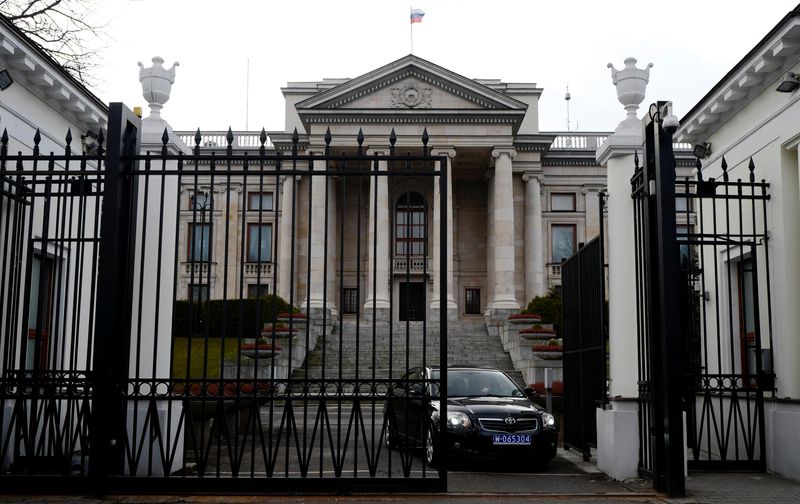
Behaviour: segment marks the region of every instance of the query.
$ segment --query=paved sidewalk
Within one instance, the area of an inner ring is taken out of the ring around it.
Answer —
[[[382,503],[467,504],[487,503],[520,504],[533,501],[538,504],[558,504],[569,502],[584,504],[636,503],[643,504],[762,504],[800,504],[800,484],[773,474],[749,473],[692,473],[687,480],[687,497],[682,499],[669,499],[654,492],[650,480],[613,481],[597,469],[596,464],[583,462],[577,453],[560,451],[549,470],[540,472],[505,472],[501,469],[487,468],[479,471],[472,468],[459,468],[448,475],[449,494],[322,496],[238,496],[156,495],[71,496],[61,495],[0,495],[0,503],[119,504],[207,504],[216,503],[245,504],[266,502],[278,504],[301,503],[317,504],[326,503]]]

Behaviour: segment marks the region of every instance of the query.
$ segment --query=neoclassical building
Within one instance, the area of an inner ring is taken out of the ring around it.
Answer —
[[[509,83],[491,79],[469,79],[411,54],[356,78],[289,83],[282,90],[286,100],[284,132],[269,132],[268,148],[290,154],[293,132],[297,129],[299,152],[318,155],[324,152],[326,131],[332,132],[332,146],[354,154],[358,132],[363,132],[365,153],[388,153],[390,133],[396,132],[396,152],[419,151],[423,131],[428,131],[430,152],[448,159],[448,237],[439,236],[440,201],[437,182],[424,178],[330,178],[302,177],[292,183],[271,175],[222,181],[203,178],[182,182],[180,265],[178,298],[234,298],[241,293],[252,297],[274,291],[298,305],[320,306],[323,302],[345,316],[368,315],[376,307],[382,320],[388,317],[389,298],[393,298],[393,320],[422,320],[440,304],[436,262],[442,241],[448,239],[447,309],[449,318],[480,317],[486,310],[523,308],[531,298],[560,285],[560,263],[599,232],[602,216],[597,195],[605,186],[606,170],[595,162],[595,152],[608,133],[540,132],[537,105],[543,90],[532,83]],[[259,132],[234,132],[234,151],[258,151]],[[201,149],[219,150],[227,145],[224,132],[205,132],[201,139]],[[195,145],[195,132],[178,132],[187,145]],[[292,251],[292,225],[296,236],[312,236],[311,245],[298,239]],[[341,247],[341,242],[378,245]],[[323,244],[324,222],[328,222],[328,241]],[[327,260],[327,268],[306,266]],[[383,162],[379,169],[397,169]],[[377,219],[378,237],[371,236]],[[374,275],[386,281],[370,282]]]

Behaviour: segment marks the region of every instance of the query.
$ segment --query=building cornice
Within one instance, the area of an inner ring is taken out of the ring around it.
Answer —
[[[675,136],[677,141],[697,143],[705,140],[763,91],[775,85],[775,81],[788,69],[800,61],[800,10],[794,10],[788,14],[739,62],[682,118],[680,127]]]
[[[14,79],[25,83],[25,87],[63,113],[88,130],[106,129],[108,109],[104,103],[62,67],[45,53],[23,33],[4,17],[0,15],[0,58],[6,62]]]

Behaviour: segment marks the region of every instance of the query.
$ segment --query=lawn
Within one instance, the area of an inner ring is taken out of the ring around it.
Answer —
[[[224,359],[221,358],[222,346],[222,338],[193,338],[191,342],[191,360],[189,372],[189,379],[203,379],[204,360],[207,365],[205,378],[210,379],[220,378],[220,369],[223,360],[236,360],[238,353],[238,342],[236,338],[228,338],[225,342],[225,352]],[[186,379],[186,372],[189,342],[189,338],[179,337],[173,340],[172,373],[172,378]],[[206,353],[206,340],[208,343]]]

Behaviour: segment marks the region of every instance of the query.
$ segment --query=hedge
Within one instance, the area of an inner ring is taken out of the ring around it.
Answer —
[[[278,295],[268,295],[257,299],[244,299],[199,301],[183,300],[175,302],[173,318],[173,337],[203,337],[207,335],[211,337],[236,337],[255,338],[260,336],[261,328],[266,324],[275,322],[278,314],[288,312],[297,312],[296,308],[290,308],[289,304]]]

